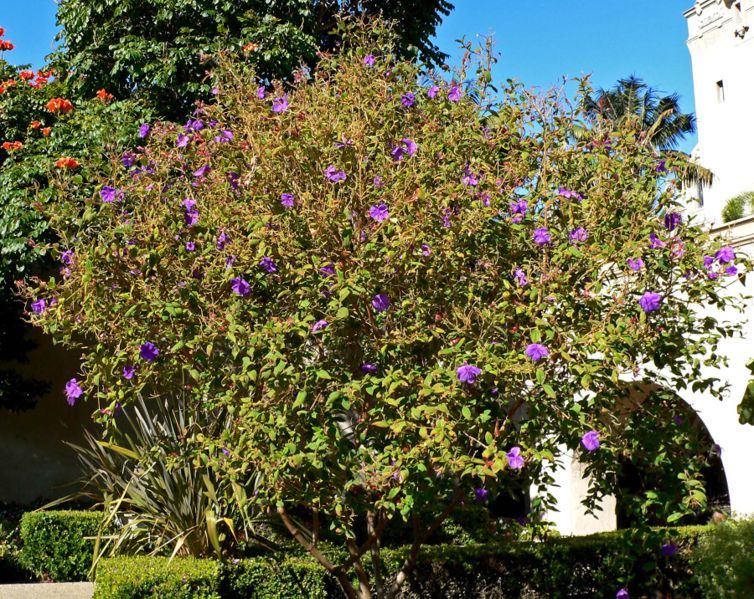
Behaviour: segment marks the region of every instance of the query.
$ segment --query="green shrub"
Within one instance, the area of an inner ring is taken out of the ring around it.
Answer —
[[[599,597],[612,590],[627,570],[632,571],[634,582],[628,586],[635,595],[647,594],[658,591],[691,598],[702,596],[689,568],[689,557],[699,537],[708,527],[686,527],[657,532],[659,540],[671,535],[680,550],[672,557],[659,558],[654,554],[659,548],[646,545],[641,549],[632,548],[627,531],[580,537],[557,538],[541,543],[517,543],[458,546],[448,545],[427,546],[417,564],[418,575],[412,578],[399,595],[403,599],[461,598],[472,597]],[[218,569],[216,562],[176,559],[169,563],[168,558],[119,558],[102,560],[97,575],[96,599],[119,599],[153,596],[159,592],[171,597],[179,596],[173,587],[160,586],[180,580],[183,587],[218,593],[224,599],[292,599],[301,597],[319,599],[341,596],[335,578],[322,570],[313,559],[306,557],[260,557],[228,563]],[[387,569],[394,570],[405,559],[407,548],[384,550],[382,554]],[[654,566],[657,561],[657,572],[649,572],[646,565]]]
[[[339,597],[343,594],[338,590],[337,581],[309,557],[296,557],[282,560],[271,558],[258,558],[243,560],[225,568],[222,597],[230,599],[296,599],[302,597],[314,599],[325,599],[329,597]]]
[[[754,597],[754,519],[746,521],[727,521],[712,527],[709,533],[702,538],[690,558],[695,574],[694,579],[707,598],[731,598]]]
[[[119,557],[103,560],[98,566],[94,599],[139,599],[149,597],[162,597],[172,599],[220,599],[221,572],[219,563],[213,560],[189,558],[176,558],[171,561],[167,558],[131,557]]]
[[[102,517],[100,512],[70,511],[28,512],[22,517],[20,533],[23,544],[21,555],[22,563],[38,577],[55,581],[77,581],[86,580],[91,567],[94,548],[94,539],[97,535]]]

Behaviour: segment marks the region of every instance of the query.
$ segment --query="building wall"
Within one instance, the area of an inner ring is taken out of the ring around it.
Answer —
[[[68,406],[63,391],[66,381],[76,374],[78,367],[78,356],[53,345],[50,340],[37,330],[31,330],[30,335],[38,346],[30,352],[26,363],[13,365],[19,372],[50,382],[50,392],[41,397],[34,408],[26,412],[14,413],[3,410],[0,416],[0,502],[27,504],[37,501],[54,499],[70,493],[74,490],[69,484],[80,478],[80,471],[74,452],[64,442],[83,443],[83,427],[90,423],[91,404],[79,404],[73,407]]]
[[[712,226],[721,223],[720,213],[726,201],[741,192],[754,191],[754,166],[749,146],[754,132],[754,28],[744,33],[744,27],[754,27],[754,0],[700,0],[684,14],[688,21],[689,33],[688,46],[691,56],[694,83],[699,143],[693,154],[699,163],[711,170],[715,176],[713,185],[703,190],[704,203],[700,212]]]

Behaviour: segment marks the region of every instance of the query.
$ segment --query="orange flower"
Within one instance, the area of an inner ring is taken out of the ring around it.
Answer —
[[[57,160],[55,164],[56,168],[75,169],[79,167],[80,163],[76,159],[69,157],[62,157]]]
[[[28,81],[34,78],[35,75],[33,71],[29,70],[23,70],[19,72],[19,78],[25,81]]]
[[[65,114],[73,110],[74,106],[69,100],[62,98],[53,98],[46,105],[49,112],[55,113],[60,113]]]
[[[246,44],[243,47],[243,51],[247,53],[256,51],[258,49],[258,45],[255,43],[251,42]]]
[[[51,132],[51,127],[46,127],[41,129],[42,132],[45,137],[49,136]]]
[[[0,27],[0,37],[4,36],[5,34],[5,29],[2,27]]]
[[[12,151],[19,150],[24,146],[20,141],[14,141],[10,142],[5,140],[2,145],[2,149],[8,152]]]
[[[103,88],[97,91],[96,96],[98,99],[104,102],[109,101],[114,99],[114,96]]]
[[[39,129],[41,126],[41,121],[37,120],[33,120],[30,124],[31,128],[35,129]]]
[[[9,51],[14,49],[15,47],[13,43],[9,41],[5,40],[0,40],[0,51]]]

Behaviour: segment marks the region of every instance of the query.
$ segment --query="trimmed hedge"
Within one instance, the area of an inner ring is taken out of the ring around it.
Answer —
[[[133,557],[117,557],[102,561],[98,566],[94,599],[138,599],[156,597],[175,599],[220,599],[221,567],[219,563],[211,559],[176,558],[171,561],[167,558]]]
[[[702,596],[688,563],[688,548],[709,529],[705,526],[675,529],[682,550],[671,558],[659,558],[651,554],[630,557],[626,550],[626,535],[621,532],[573,538],[556,538],[544,543],[515,543],[468,546],[439,545],[426,547],[416,569],[416,574],[401,594],[401,599],[414,599],[495,597],[588,598],[613,595],[619,586],[618,579],[625,574],[629,563],[634,567],[634,581],[630,590],[638,595],[661,591],[689,598]],[[223,599],[324,599],[341,597],[336,581],[311,559],[299,557],[269,557],[242,560],[220,566],[212,560],[203,560],[209,569],[215,568],[217,579],[208,587],[205,570],[201,570],[201,580],[194,581],[190,570],[181,566],[192,562],[177,558],[170,562],[171,572],[180,572],[185,585],[199,584],[202,589],[210,589]],[[162,570],[168,562],[168,558],[120,558],[116,560],[103,560],[98,567],[95,599],[134,599],[153,596],[149,590],[143,595],[134,594],[134,578],[138,579],[142,589],[157,588],[161,583]],[[666,583],[660,589],[648,584],[642,568],[658,563]],[[406,553],[404,548],[383,551],[384,566],[394,571]],[[174,590],[170,596],[180,596]]]
[[[94,548],[94,541],[92,537],[96,537],[102,518],[102,512],[70,511],[41,511],[25,513],[21,519],[20,532],[22,547],[20,559],[22,564],[39,578],[60,582],[86,580],[92,563]]]

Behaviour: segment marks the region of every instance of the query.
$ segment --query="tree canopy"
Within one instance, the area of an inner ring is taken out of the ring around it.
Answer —
[[[220,50],[244,49],[262,79],[286,78],[301,64],[314,65],[319,52],[336,50],[342,38],[336,31],[338,15],[381,16],[392,21],[399,36],[398,50],[404,57],[416,51],[429,64],[438,64],[446,57],[432,41],[437,26],[454,6],[445,0],[61,0],[58,9],[59,38],[63,45],[57,63],[79,74],[78,82],[87,96],[103,86],[120,98],[134,93],[146,98],[166,116],[182,117],[196,98],[208,98],[213,84],[205,75],[212,64],[210,56]]]

